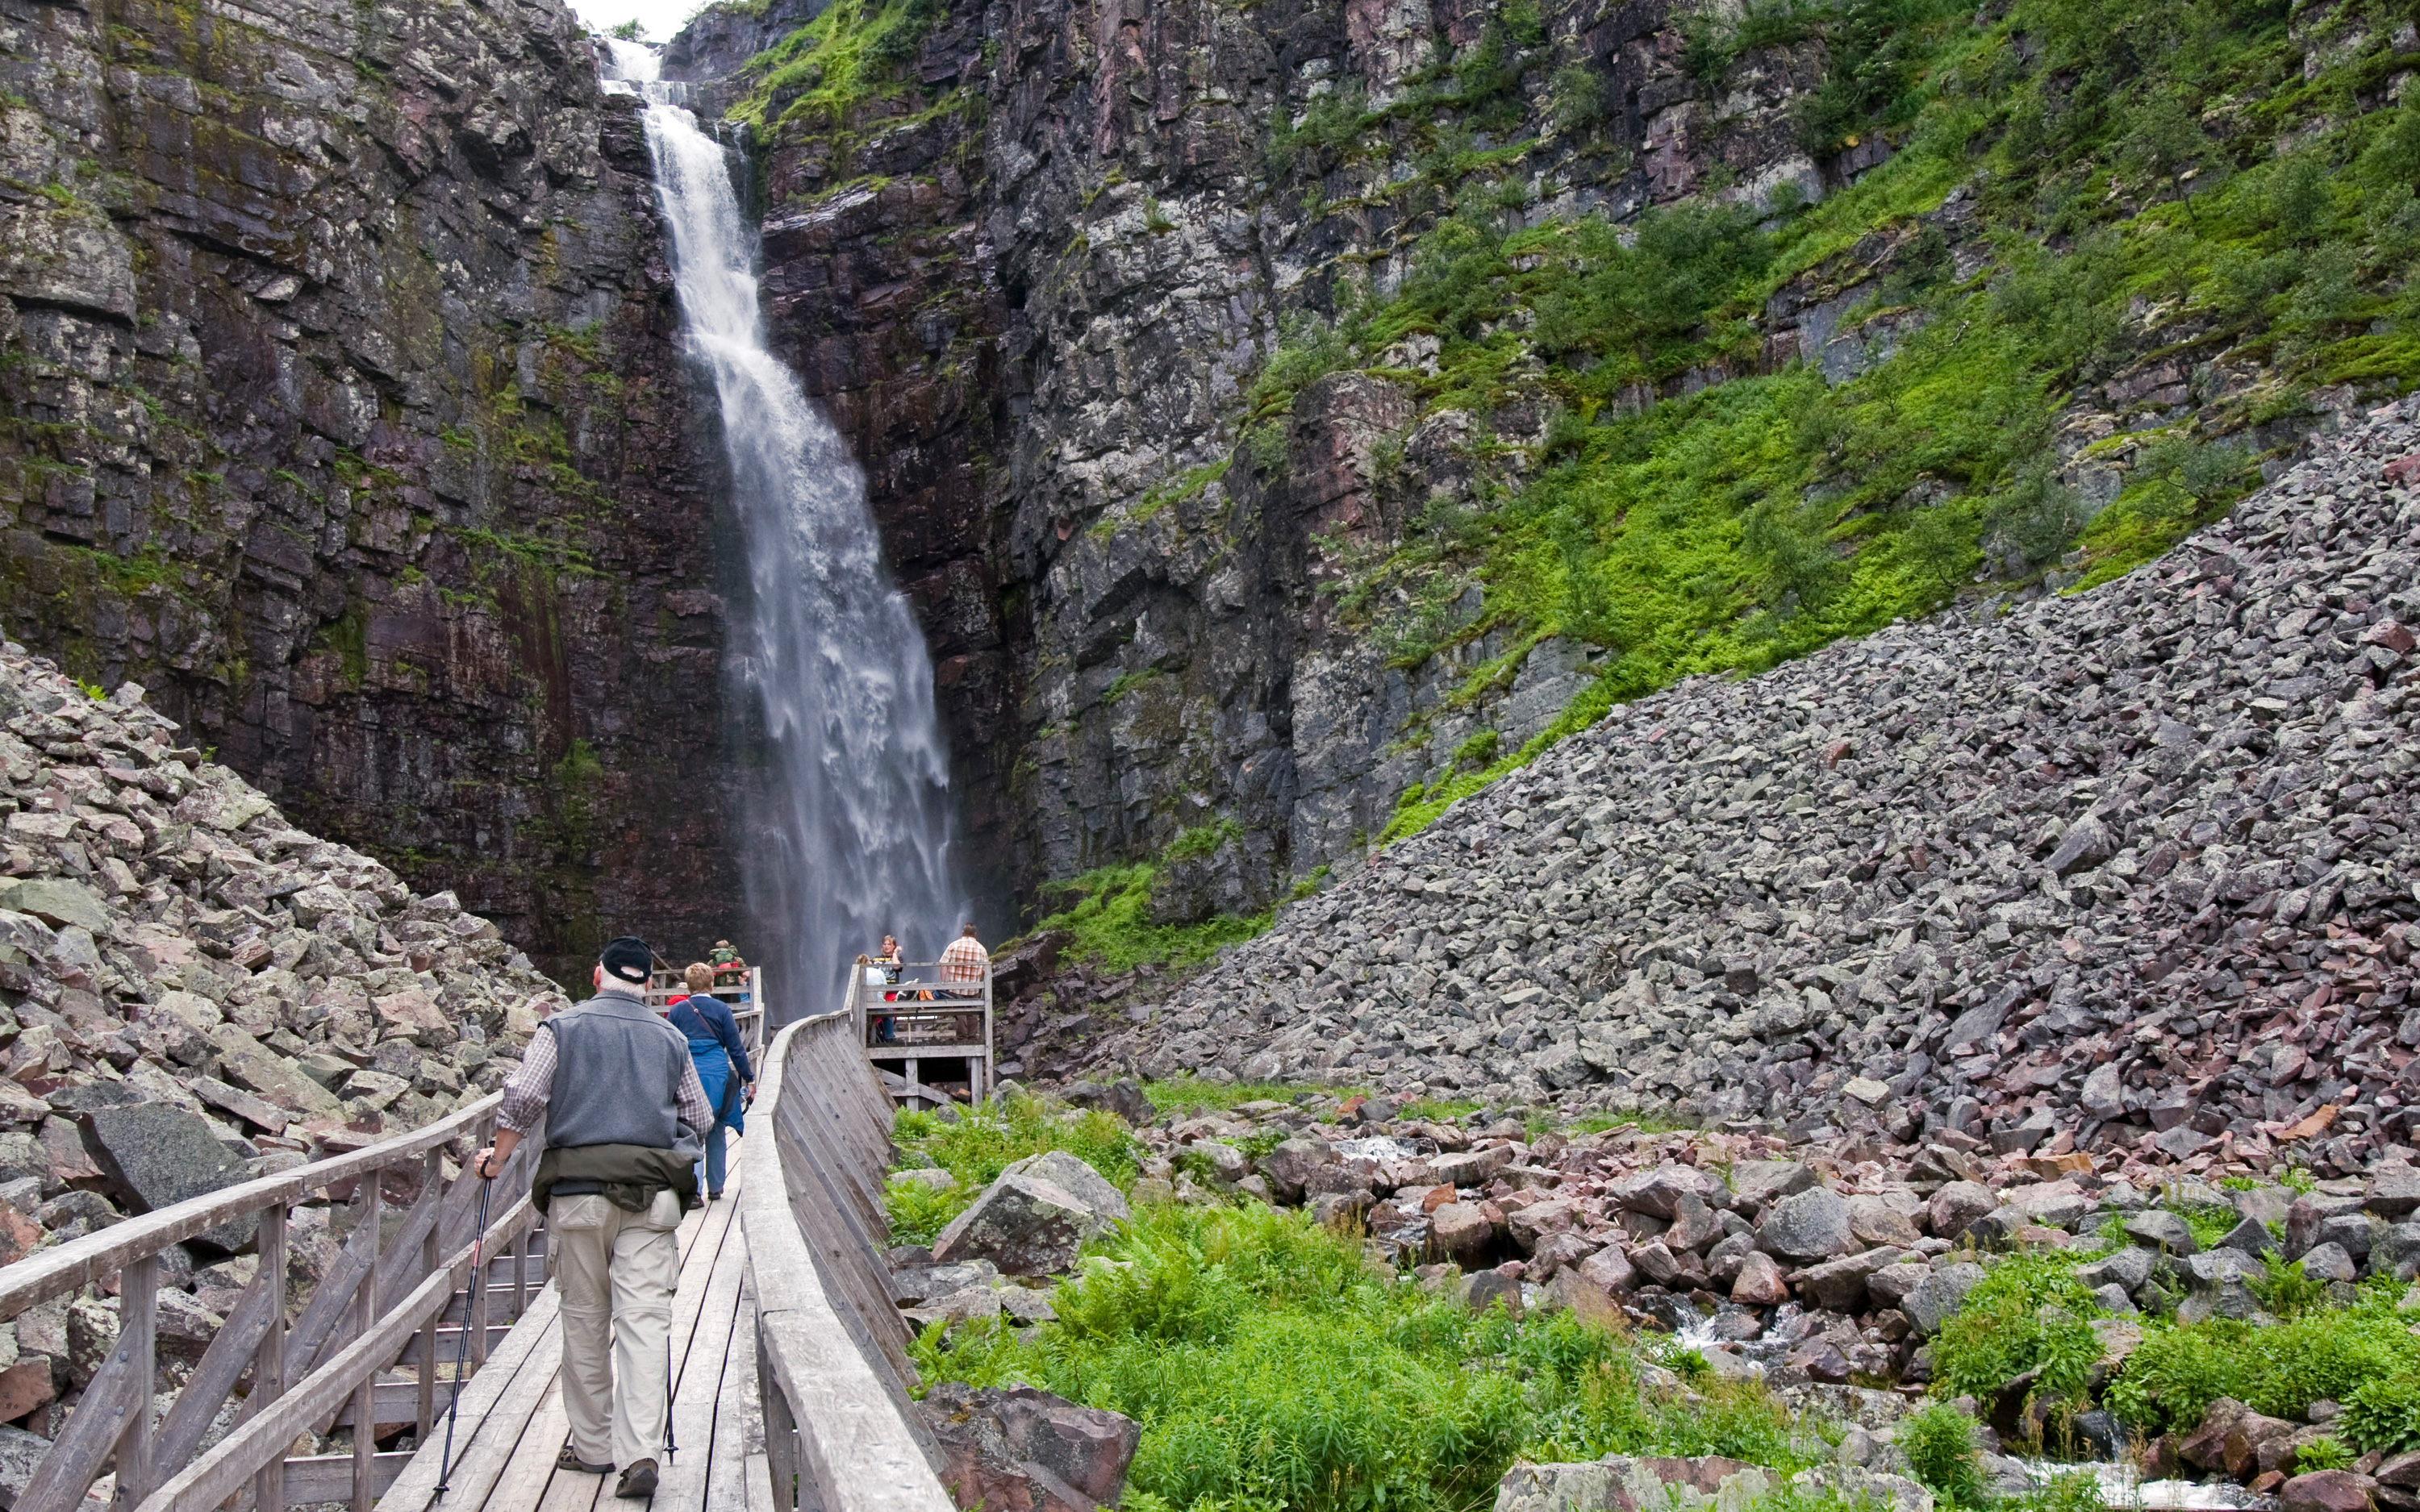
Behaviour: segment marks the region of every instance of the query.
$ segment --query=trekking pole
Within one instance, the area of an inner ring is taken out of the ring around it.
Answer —
[[[442,1499],[448,1489],[450,1459],[470,1334],[475,1319],[474,1290],[466,1290],[464,1311],[458,1341],[458,1354],[446,1418],[446,1430],[441,1459],[441,1474],[432,1499]],[[474,1288],[488,1284],[484,1270],[484,1242],[489,1197],[492,1183],[482,1161],[480,1196],[472,1254],[471,1287]]]
[[[672,1342],[668,1332],[666,1345],[667,1365],[666,1382],[666,1437],[665,1458],[668,1466],[676,1455],[677,1447],[673,1411],[674,1397],[674,1380],[672,1368]]]

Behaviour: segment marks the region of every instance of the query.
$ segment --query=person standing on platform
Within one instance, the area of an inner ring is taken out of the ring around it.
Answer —
[[[716,1121],[683,1035],[650,1010],[644,996],[654,954],[644,941],[625,935],[607,944],[594,973],[595,996],[541,1023],[519,1068],[504,1084],[495,1144],[476,1156],[480,1175],[493,1180],[522,1136],[544,1117],[546,1147],[533,1180],[532,1202],[547,1214],[550,1257],[559,1287],[562,1333],[562,1396],[570,1435],[556,1463],[566,1471],[601,1474],[620,1467],[616,1496],[645,1499],[654,1493],[668,1430],[668,1341],[680,1258],[675,1235],[684,1210],[697,1203],[694,1165],[703,1156],[701,1133]]]
[[[991,967],[987,951],[979,940],[975,924],[969,922],[963,925],[961,935],[945,949],[939,964],[938,977],[947,995],[962,998],[981,998],[983,985],[988,980]]]
[[[743,1133],[745,1100],[752,1095],[754,1078],[745,1044],[731,1009],[711,994],[713,968],[705,963],[692,963],[683,973],[689,995],[666,1003],[666,1018],[685,1038],[706,1097],[716,1113],[715,1122],[706,1134],[702,1167],[703,1182],[709,1200],[720,1199],[725,1183],[725,1133]]]

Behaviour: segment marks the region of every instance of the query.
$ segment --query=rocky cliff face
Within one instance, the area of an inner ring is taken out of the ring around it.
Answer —
[[[2004,169],[1988,135],[1872,189],[1925,99],[1971,95],[2009,110],[2010,80],[2067,109],[2055,26],[2020,27],[1956,68],[1931,72],[1860,28],[1878,11],[1844,5],[1835,25],[1754,29],[1659,3],[1283,0],[1248,7],[1138,0],[775,6],[704,16],[671,51],[711,98],[753,124],[777,336],[866,461],[901,576],[923,610],[941,672],[972,839],[991,892],[1031,901],[1036,886],[1111,863],[1153,859],[1151,918],[1180,922],[1264,907],[1293,877],[1358,859],[1408,806],[1569,725],[1574,699],[1632,697],[1674,676],[1693,636],[1763,637],[1730,666],[1888,623],[1887,594],[1832,594],[1828,557],[1874,534],[1858,517],[1957,536],[1924,570],[1947,586],[1893,590],[1921,609],[1977,578],[2030,594],[2071,580],[2107,552],[2059,562],[2078,525],[2159,468],[2140,470],[2137,436],[2238,438],[2222,473],[2357,407],[2377,367],[2296,360],[2356,381],[2287,385],[2271,372],[2279,347],[2191,292],[2129,307],[2106,277],[2046,253],[2050,276],[2106,306],[2009,317],[2034,332],[2090,328],[2091,352],[2045,361],[2011,354],[2010,440],[1945,460],[1931,420],[1869,440],[1849,384],[1902,353],[1958,299],[2033,266],[2002,259],[2003,225],[2082,257],[2083,222],[2060,227],[1991,194]],[[1590,488],[1621,449],[1658,445],[1659,407],[1748,378],[1773,406],[1763,428],[1709,439],[1699,450],[1751,450],[1794,428],[1805,466],[1768,488],[1720,479],[1729,500],[1699,541],[1736,541],[1759,496],[1784,524],[1744,561],[1668,573],[1664,586],[1700,624],[1626,624],[1664,613],[1616,587],[1625,506],[1564,529],[1524,524],[1564,461]],[[2082,179],[2127,163],[2110,193],[2121,221],[2190,186],[2186,163],[2260,163],[2236,77],[2194,83],[2218,125],[2193,126],[2164,180],[2135,175],[2126,124],[2065,116],[2068,146],[2033,154]],[[1743,251],[1745,292],[1708,298],[1700,246],[1653,248],[1661,286],[1627,305],[1643,363],[1546,279],[1601,224],[1604,249],[1577,256],[1575,280],[1621,259],[1647,214],[1678,206],[1733,220],[1672,221]],[[2245,23],[2272,29],[2308,78],[2345,76],[2353,116],[2387,105],[2407,41],[2356,6]],[[1474,303],[1456,250],[1483,240],[1509,293]],[[1997,14],[1903,16],[1905,35],[1984,37]],[[1790,558],[1792,512],[1872,491],[1810,528],[1838,534]],[[1490,543],[1530,532],[1538,546],[1520,563]],[[1885,407],[1928,378],[1875,381]]]
[[[1383,443],[1442,489],[1469,485],[1466,422],[1401,438],[1419,409],[1395,384],[1340,378],[1306,396],[1287,451],[1261,465],[1234,463],[1248,388],[1293,312],[1331,307],[1337,279],[1363,269],[1400,273],[1437,196],[1388,191],[1416,165],[1419,133],[1388,130],[1357,163],[1274,166],[1271,131],[1326,101],[1407,100],[1494,24],[1482,8],[1282,2],[1258,7],[1035,3],[954,6],[912,39],[900,87],[824,102],[809,5],[706,13],[668,51],[666,70],[755,116],[776,338],[857,444],[901,579],[922,609],[940,675],[981,892],[1031,900],[1036,883],[1159,853],[1188,831],[1217,837],[1161,884],[1159,913],[1179,919],[1261,907],[1293,873],[1356,855],[1430,762],[1396,748],[1417,715],[1512,640],[1477,640],[1434,666],[1393,671],[1321,596],[1348,558],[1383,554],[1401,539],[1409,506],[1373,486],[1373,461]],[[1688,193],[1710,163],[1787,159],[1789,79],[1759,75],[1716,122],[1677,66],[1680,39],[1663,5],[1611,7],[1590,0],[1548,17],[1552,53],[1604,60],[1620,93],[1609,135],[1554,142],[1543,91],[1500,100],[1497,135],[1545,135],[1535,167],[1570,205],[1637,206]],[[1557,646],[1454,729],[1475,728],[1509,698],[1512,725],[1544,728],[1577,687],[1585,654]],[[869,6],[823,22],[827,36],[908,24]],[[1813,162],[1791,158],[1787,171],[1819,181]]]
[[[453,888],[559,972],[617,927],[702,941],[735,930],[725,839],[724,745],[718,671],[726,616],[701,421],[673,354],[675,314],[633,102],[601,96],[588,41],[558,4],[351,8],[290,0],[236,8],[101,0],[8,6],[0,22],[0,588],[14,633],[88,681],[145,680],[158,704],[315,831],[376,851],[424,888]]]

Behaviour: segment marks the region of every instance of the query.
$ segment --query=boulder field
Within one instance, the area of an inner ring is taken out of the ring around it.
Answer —
[[[2326,439],[2222,520],[2126,578],[1983,620],[1898,625],[1745,680],[1699,678],[1621,707],[1316,896],[1280,910],[1272,930],[1177,985],[1137,983],[1113,1014],[1079,1010],[1021,1052],[1030,1075],[1111,1080],[1118,1074],[1318,1084],[1536,1109],[1657,1113],[1714,1127],[1865,1137],[1908,1154],[1954,1131],[1996,1154],[2087,1151],[2195,1169],[2296,1162],[2339,1177],[2411,1152],[2420,1014],[2408,1000],[2420,842],[2414,836],[2412,649],[2420,616],[2420,406],[2404,399]]]
[[[186,744],[132,683],[103,695],[12,643],[0,646],[0,1264],[191,1196],[415,1129],[501,1086],[540,1017],[568,1002],[489,921],[464,912],[451,893],[416,896],[384,864],[292,827],[267,796]],[[0,1324],[0,1424],[30,1423],[42,1433],[0,1426],[0,1496],[10,1494],[116,1339],[117,1300],[96,1293],[59,1298]],[[163,1390],[178,1384],[254,1275],[249,1225],[234,1225],[165,1250],[159,1303]],[[309,1285],[337,1255],[336,1209],[306,1204],[291,1217],[288,1244],[296,1284]]]

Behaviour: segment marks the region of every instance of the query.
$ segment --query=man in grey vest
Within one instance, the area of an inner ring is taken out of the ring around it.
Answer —
[[[503,1090],[496,1144],[478,1157],[482,1177],[497,1175],[525,1131],[546,1119],[546,1148],[533,1182],[532,1202],[548,1215],[549,1244],[560,1295],[563,1398],[571,1431],[557,1464],[565,1470],[601,1474],[619,1466],[618,1497],[652,1496],[667,1435],[667,1344],[679,1260],[675,1233],[684,1209],[696,1204],[693,1166],[714,1118],[683,1036],[650,1010],[644,996],[653,953],[644,942],[626,935],[608,944],[594,973],[595,996],[544,1022]]]

